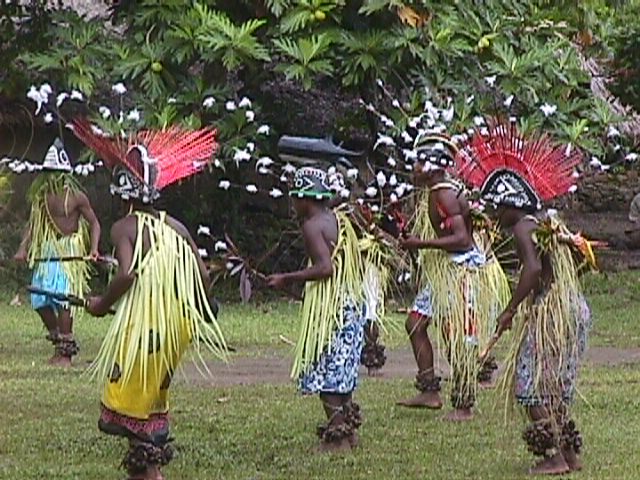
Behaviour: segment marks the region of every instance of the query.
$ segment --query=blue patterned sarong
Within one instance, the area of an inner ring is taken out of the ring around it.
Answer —
[[[410,312],[411,315],[416,316],[431,318],[433,317],[433,287],[429,284],[418,293],[415,299],[414,304]],[[475,268],[482,267],[486,262],[486,256],[476,246],[475,248],[462,253],[453,253],[448,256],[452,264],[464,266],[470,268]]]
[[[34,269],[32,277],[32,286],[53,292],[66,294],[71,293],[71,287],[70,282],[61,262],[53,261],[49,262],[41,262],[37,263]],[[67,302],[61,302],[45,295],[31,294],[31,300],[32,308],[35,310],[48,307],[52,308],[56,311],[60,308],[68,308]],[[46,246],[41,250],[46,253],[42,258],[48,258],[56,256],[53,248]]]
[[[302,373],[298,380],[298,386],[302,394],[322,393],[341,394],[351,393],[356,387],[364,334],[364,325],[366,321],[366,309],[350,303],[344,307],[344,326],[336,331],[331,342],[331,348],[326,347],[319,360]]]

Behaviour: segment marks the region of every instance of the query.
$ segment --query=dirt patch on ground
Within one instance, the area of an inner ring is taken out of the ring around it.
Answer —
[[[292,359],[276,354],[258,357],[236,356],[226,365],[220,362],[214,362],[208,363],[214,378],[203,378],[192,364],[185,365],[183,370],[188,381],[203,385],[227,386],[261,384],[280,384],[292,382],[289,377]],[[585,362],[596,365],[617,365],[631,363],[640,363],[640,348],[593,347],[586,351]],[[387,362],[382,372],[382,379],[399,378],[411,379],[415,376],[416,370],[414,359],[411,351],[407,349],[389,351]],[[439,373],[444,378],[449,377],[449,369],[441,355]],[[361,374],[366,376],[366,370],[362,369]]]

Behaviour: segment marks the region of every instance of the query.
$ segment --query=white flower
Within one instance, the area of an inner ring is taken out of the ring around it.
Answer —
[[[387,158],[387,164],[392,167],[395,167],[397,165],[397,161],[392,157],[391,156]]]
[[[630,153],[625,156],[625,160],[632,162],[638,159],[639,155],[636,153],[632,153],[634,152]]]
[[[415,129],[418,125],[421,119],[421,117],[420,116],[412,118],[409,122],[408,125],[408,126]]]
[[[410,163],[406,163],[404,167],[406,171],[412,171],[413,169],[413,165]]]
[[[397,178],[395,174],[392,174],[389,179],[389,184],[391,187],[395,187],[397,184],[398,183]]]
[[[404,142],[406,143],[410,143],[414,140],[413,139],[406,131],[402,131],[401,136]]]
[[[70,97],[71,100],[82,101],[84,100],[84,98],[83,94],[79,91],[74,89],[75,90],[72,90]]]
[[[130,111],[127,116],[127,120],[133,121],[137,122],[140,121],[140,112],[136,109],[134,109]]]
[[[227,262],[226,265],[225,264],[227,270],[232,270],[234,268],[234,264],[231,262]]]
[[[371,211],[375,213],[379,212],[380,209],[378,205],[372,205],[371,207]]]
[[[614,152],[617,152],[623,147],[619,144],[615,144],[613,148]]]
[[[552,217],[558,216],[557,215],[559,210],[550,208],[551,209],[547,209],[547,214]]]
[[[540,109],[546,118],[554,114],[557,110],[557,106],[546,103],[539,107],[541,108]]]
[[[248,122],[253,122],[255,118],[255,114],[253,111],[249,110],[245,112],[245,116]]]
[[[287,183],[288,181],[288,177],[284,174],[280,176],[279,179],[281,183]]]
[[[373,149],[375,150],[379,145],[392,146],[396,145],[395,144],[394,140],[389,136],[378,133],[378,139],[374,145]]]
[[[206,108],[211,108],[215,104],[215,100],[214,97],[210,96],[204,99],[202,105]]]
[[[442,110],[441,115],[442,120],[445,122],[449,122],[453,119],[454,111],[454,107],[452,103],[447,110]]]
[[[475,97],[474,95],[470,95],[465,99],[465,103],[467,104],[471,104],[474,101]]]
[[[493,76],[488,76],[484,78],[484,79],[489,86],[492,87],[494,86],[497,79],[497,76],[495,75],[491,75]]]
[[[266,157],[261,157],[256,163],[256,167],[258,168],[263,167],[261,168],[266,168],[274,164],[274,161],[269,157],[264,156]]]
[[[115,84],[112,87],[112,91],[117,94],[120,95],[126,94],[127,90],[125,86],[122,82],[120,82]]]
[[[395,124],[391,119],[384,115],[380,115],[380,121],[388,128],[392,128],[396,125]]]
[[[269,135],[270,131],[270,129],[269,125],[262,125],[256,130],[257,134],[265,135]]]
[[[220,251],[224,251],[228,250],[228,248],[227,244],[223,241],[216,241],[215,246],[214,244],[214,249],[216,252]]]
[[[405,161],[405,162],[409,163],[414,161],[418,159],[418,154],[416,150],[407,149],[403,149],[403,153]]]
[[[39,90],[37,90],[35,86],[31,86],[27,94],[27,97],[37,103],[37,107],[34,115],[38,115],[40,111],[43,104],[47,103],[48,99],[45,95],[44,97]]]
[[[228,180],[221,180],[218,185],[218,187],[224,190],[228,190],[231,184],[230,183]]]
[[[245,188],[247,192],[252,193],[252,194],[257,192],[258,190],[256,186],[252,184],[250,184],[245,187]]]
[[[384,85],[384,84],[382,80],[377,78],[376,83],[381,89]]]
[[[364,199],[360,198],[359,198],[355,200],[358,205],[363,205],[364,203]]]
[[[377,190],[375,187],[371,186],[372,187],[368,187],[365,191],[365,195],[366,195],[369,197],[375,197],[377,194]]]
[[[399,110],[400,106],[400,102],[396,99],[394,99],[392,103],[393,107],[398,108]]]
[[[69,98],[69,94],[66,92],[62,92],[56,96],[56,107],[60,107],[67,98]]]
[[[98,110],[104,120],[110,117],[111,116],[111,112],[108,107],[104,106],[100,106]]]
[[[376,176],[376,180],[379,187],[383,188],[386,184],[387,180],[385,174],[381,171],[379,171]]]
[[[485,124],[485,121],[483,117],[481,116],[475,116],[473,119],[473,121],[476,126],[476,127],[480,127],[480,126]]]
[[[197,235],[211,236],[210,227],[203,225],[199,225],[197,231]]]
[[[44,116],[44,121],[47,125],[48,124],[53,122],[53,115],[50,113],[46,113]]]
[[[580,177],[580,173],[578,171],[574,170],[572,173],[572,178],[578,178]]]
[[[276,188],[272,188],[269,193],[269,195],[273,198],[279,198],[283,196],[283,192],[280,190]]]
[[[283,171],[289,174],[295,173],[296,169],[295,166],[291,165],[292,164],[286,163],[282,169]]]
[[[617,129],[612,125],[610,125],[607,132],[607,137],[610,138],[615,137],[619,137],[620,135],[620,133],[618,129]]]
[[[340,190],[340,194],[341,198],[349,198],[350,194],[350,190],[344,188]]]
[[[398,197],[402,197],[404,195],[406,188],[405,184],[404,183],[399,185],[395,188],[395,192]]]
[[[577,185],[571,185],[568,190],[569,193],[575,193],[577,190]]]
[[[602,167],[602,163],[601,162],[596,156],[592,157],[589,163],[589,165],[595,168],[599,168]]]
[[[230,111],[234,111],[237,108],[234,102],[232,101],[227,101],[225,105],[226,110]]]
[[[391,193],[390,195],[390,199],[391,203],[396,203],[398,201],[398,197],[395,193]]]
[[[327,175],[334,175],[336,172],[336,167],[331,165],[327,171]]]
[[[510,95],[505,99],[503,103],[505,107],[509,108],[511,105],[514,99],[514,95]]]
[[[198,252],[199,256],[203,258],[207,258],[208,257],[208,253],[206,249],[200,248],[199,247]]]
[[[357,178],[359,173],[358,169],[356,168],[350,168],[352,169],[348,169],[346,173],[347,173],[347,177],[352,180]]]
[[[249,152],[253,152],[255,149],[255,143],[251,142],[248,142],[246,146],[246,148]]]
[[[257,165],[257,172],[262,175],[266,175],[270,173],[270,171],[268,168],[260,166],[258,167]]]
[[[238,105],[241,108],[251,108],[252,104],[251,99],[250,101],[247,97],[243,97],[240,101]]]
[[[217,168],[221,168],[222,166],[222,162],[217,158],[215,159],[214,160],[214,167]]]
[[[601,170],[601,171],[605,172],[609,170],[611,167],[610,165],[602,164],[600,168]]]
[[[167,103],[169,104],[173,104],[177,103],[177,99],[174,97],[170,97],[169,99],[168,97]]]
[[[251,155],[248,151],[244,150],[241,150],[237,149],[234,155],[233,160],[238,163],[238,162],[247,161],[251,159]]]
[[[47,83],[43,83],[40,87],[39,91],[41,95],[47,97],[47,96],[52,94],[52,90],[51,86]]]

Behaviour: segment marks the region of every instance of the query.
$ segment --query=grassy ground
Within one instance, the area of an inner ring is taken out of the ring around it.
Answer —
[[[521,479],[531,460],[519,438],[523,424],[517,421],[505,425],[499,412],[492,410],[496,400],[492,391],[482,392],[477,420],[467,425],[453,425],[440,421],[441,413],[401,410],[394,406],[396,398],[413,393],[410,380],[364,378],[356,395],[365,415],[360,448],[348,457],[311,455],[316,424],[323,418],[316,398],[300,398],[289,385],[204,388],[177,382],[173,389],[172,429],[179,455],[166,470],[166,478],[187,480],[224,479],[346,478]],[[124,474],[116,468],[125,451],[125,442],[99,434],[96,425],[99,397],[98,388],[83,375],[81,367],[63,371],[42,365],[51,352],[35,315],[26,308],[8,307],[5,295],[0,308],[0,412],[0,479],[124,479]],[[571,476],[580,479],[640,479],[640,458],[637,454],[640,398],[637,393],[640,365],[605,367],[586,364],[581,372],[580,391],[586,400],[577,400],[574,413],[585,440],[585,471]],[[587,289],[595,320],[592,345],[638,346],[640,327],[634,320],[640,301],[640,284],[635,273],[606,277],[602,275],[587,279]],[[278,336],[295,339],[297,306],[285,303],[258,306],[224,306],[221,321],[230,343],[244,351],[249,347],[259,352],[288,349]],[[96,352],[108,320],[78,320],[76,331],[83,345],[77,364],[83,366]],[[401,332],[392,332],[388,344],[407,346]]]

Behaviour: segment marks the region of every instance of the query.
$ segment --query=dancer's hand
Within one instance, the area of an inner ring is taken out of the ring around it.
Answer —
[[[284,274],[273,274],[269,276],[268,275],[267,282],[268,286],[272,288],[280,288],[284,287],[287,281],[286,275]]]
[[[512,325],[512,322],[514,314],[512,310],[506,310],[498,317],[497,322],[496,335],[499,336],[505,331],[511,329]]]
[[[101,256],[98,250],[92,250],[89,254],[90,259],[94,261],[100,260]]]
[[[419,238],[410,234],[409,236],[400,237],[399,242],[402,248],[410,250],[415,250],[424,247],[425,242]]]
[[[105,316],[108,312],[108,308],[104,309],[102,306],[101,297],[94,296],[87,298],[86,305],[85,309],[92,315],[97,317],[101,317]]]

